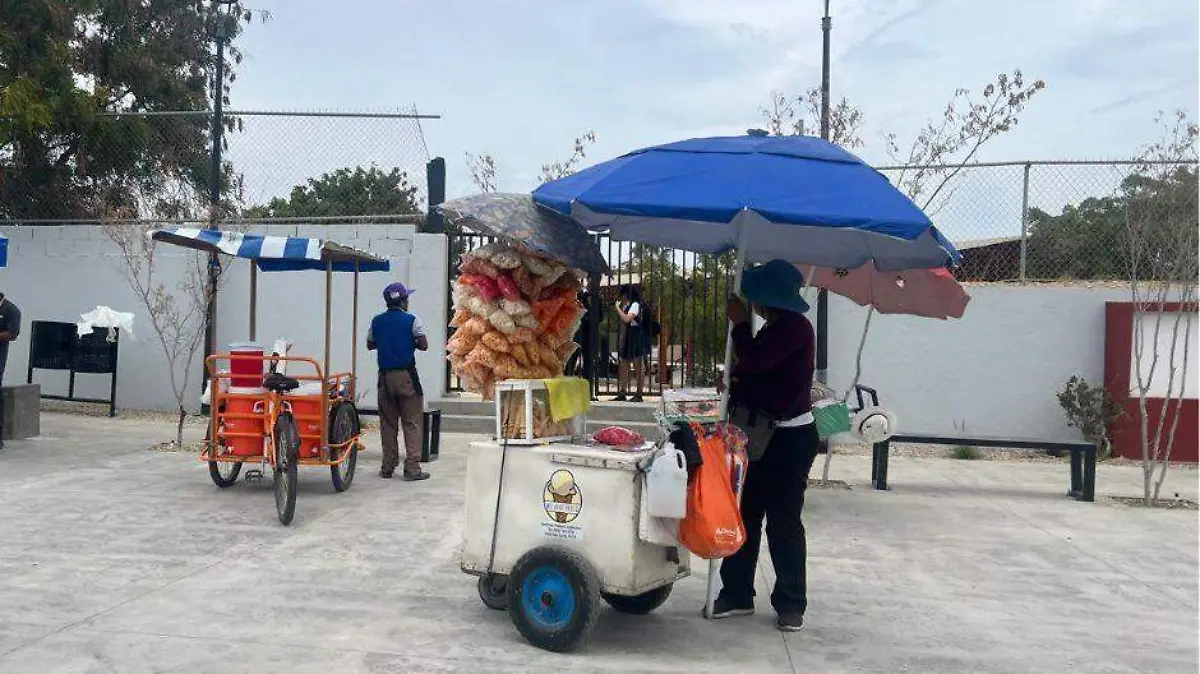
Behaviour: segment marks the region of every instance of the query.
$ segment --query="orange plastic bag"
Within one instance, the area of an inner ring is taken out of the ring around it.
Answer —
[[[703,559],[719,559],[729,557],[740,549],[747,538],[736,497],[732,487],[725,443],[720,434],[708,434],[698,423],[690,424],[698,443],[703,461],[688,481],[687,514],[679,525],[679,540],[692,553]]]

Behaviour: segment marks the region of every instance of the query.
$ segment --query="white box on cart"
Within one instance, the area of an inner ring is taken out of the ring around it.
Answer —
[[[686,549],[653,545],[639,540],[639,515],[644,483],[639,468],[653,451],[630,452],[571,444],[551,444],[538,446],[508,446],[492,573],[507,575],[523,554],[540,546],[557,546],[572,549],[583,555],[596,570],[603,592],[633,596],[664,586],[690,574],[690,554]],[[472,443],[468,460],[461,569],[476,576],[487,573],[493,538],[502,449],[497,442]]]
[[[567,442],[586,434],[586,415],[580,415],[558,422],[553,421],[550,409],[548,388],[543,380],[506,380],[497,383],[495,389],[495,439],[506,440],[511,445],[535,445],[550,442]]]

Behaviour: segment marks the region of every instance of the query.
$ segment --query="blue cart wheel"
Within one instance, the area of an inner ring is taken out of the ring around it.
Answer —
[[[597,619],[601,600],[597,575],[585,558],[573,551],[555,547],[539,547],[525,554],[514,566],[509,578],[508,587],[509,594],[508,609],[516,628],[529,642],[543,649],[558,652],[566,652],[578,649],[586,640]]]

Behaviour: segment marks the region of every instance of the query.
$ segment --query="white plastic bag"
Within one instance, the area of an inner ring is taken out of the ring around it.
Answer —
[[[80,315],[80,320],[77,324],[77,335],[82,336],[91,334],[94,328],[109,328],[109,334],[108,341],[114,342],[117,329],[122,330],[128,334],[130,338],[134,340],[133,327],[134,313],[118,312],[106,306],[98,305],[94,310]]]
[[[646,476],[642,474],[640,478],[643,492],[639,502],[638,525],[638,539],[648,544],[670,547],[679,545],[678,534],[680,520],[654,517],[649,514],[649,500],[646,494]]]

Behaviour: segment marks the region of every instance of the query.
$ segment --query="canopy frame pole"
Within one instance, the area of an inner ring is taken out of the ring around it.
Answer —
[[[727,422],[729,404],[733,350],[732,332],[734,325],[730,321],[727,333],[723,378],[724,386],[720,403],[720,419]],[[733,294],[741,298],[741,281],[745,265],[747,234],[748,226],[744,221],[740,223],[735,268]],[[708,565],[708,577],[705,610],[705,616],[711,621],[717,592],[717,580],[719,573],[720,560],[710,559]],[[740,507],[741,489],[739,484],[736,496]],[[734,221],[743,219],[740,214]]]
[[[733,353],[733,345],[732,338],[733,324],[729,323],[727,330],[723,377],[724,383],[724,391],[721,396],[720,409],[720,419],[728,420],[729,391],[731,380],[731,372]],[[744,221],[739,228],[738,242],[734,274],[734,286],[731,294],[741,297],[741,281],[745,265],[745,252],[747,236],[747,228]],[[742,220],[740,214],[735,220]]]
[[[249,314],[249,338],[251,342],[255,342],[257,338],[257,265],[255,260],[249,260],[250,272],[250,291]]]
[[[351,378],[349,384],[349,395],[352,402],[357,400],[357,364],[358,342],[359,304],[360,261],[356,258],[354,265],[352,303],[352,336],[351,359]]]
[[[333,263],[331,256],[326,262],[325,279],[325,310],[324,333],[324,370],[322,378],[321,426],[321,447],[327,448],[329,441],[329,393],[328,389],[330,373],[331,351],[332,299]]]

